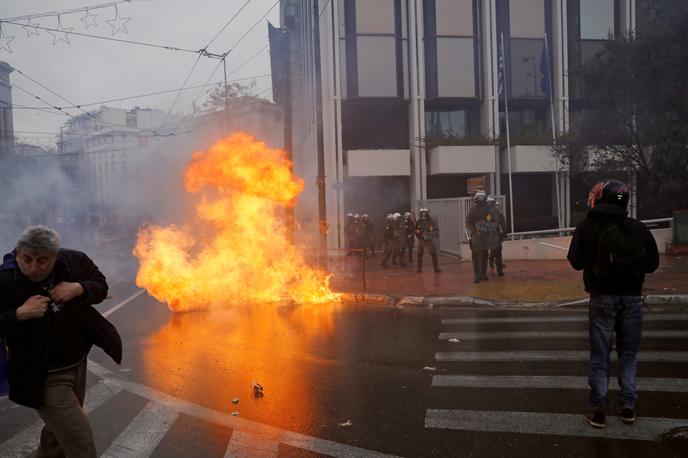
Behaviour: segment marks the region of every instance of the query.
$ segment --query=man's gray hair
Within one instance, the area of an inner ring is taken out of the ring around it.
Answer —
[[[26,228],[19,236],[16,247],[18,253],[20,252],[43,253],[58,254],[60,247],[60,235],[54,230],[45,226],[38,225]]]

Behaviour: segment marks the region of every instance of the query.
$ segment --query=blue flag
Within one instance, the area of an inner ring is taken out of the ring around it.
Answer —
[[[544,96],[549,97],[550,93],[550,84],[548,55],[547,50],[545,45],[543,43],[542,53],[540,63],[540,88]]]

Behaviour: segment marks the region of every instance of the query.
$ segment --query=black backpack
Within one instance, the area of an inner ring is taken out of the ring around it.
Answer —
[[[604,223],[597,241],[594,272],[596,277],[602,280],[614,281],[641,278],[645,273],[645,262],[646,248],[642,233],[630,223],[630,219],[626,218],[622,220],[611,220]]]

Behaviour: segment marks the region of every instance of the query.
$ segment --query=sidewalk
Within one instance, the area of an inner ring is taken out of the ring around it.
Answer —
[[[391,265],[385,269],[379,265],[380,255],[366,260],[366,293],[386,295],[395,297],[414,296],[459,296],[479,298],[493,302],[530,303],[557,303],[585,299],[587,295],[584,290],[581,272],[573,270],[566,260],[542,260],[506,261],[505,276],[500,277],[488,269],[489,280],[477,284],[473,283],[472,263],[447,256],[440,256],[441,273],[434,274],[430,259],[424,259],[423,273],[416,273],[416,263],[412,263],[403,268]],[[658,271],[646,276],[644,294],[659,295],[688,295],[688,256],[661,256]],[[340,275],[332,279],[332,287],[338,291],[352,293],[364,293],[361,275],[347,277]]]

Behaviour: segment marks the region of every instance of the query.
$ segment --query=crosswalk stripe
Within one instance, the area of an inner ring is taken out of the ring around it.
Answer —
[[[567,315],[561,314],[560,316],[522,317],[498,317],[476,318],[458,318],[442,319],[440,324],[447,325],[501,323],[531,323],[570,322],[588,322],[588,314]],[[643,317],[643,321],[688,321],[688,314],[652,314],[646,313]]]
[[[142,457],[150,456],[157,445],[167,432],[177,417],[179,412],[164,405],[149,401],[145,406],[112,443],[102,456],[107,458]]]
[[[437,352],[434,358],[438,361],[445,361],[449,362],[456,361],[567,361],[589,361],[589,351],[516,351],[512,352],[500,351],[493,351],[470,352],[466,351],[464,352]],[[638,352],[638,362],[671,362],[684,363],[688,362],[688,352],[676,351],[665,351],[661,352]],[[616,353],[611,354],[612,361],[616,359]]]
[[[632,440],[657,441],[662,433],[669,429],[687,425],[688,419],[656,418],[639,417],[633,426],[624,425],[617,417],[607,417],[607,426],[603,429],[593,429],[580,414],[539,413],[531,412],[516,412],[428,409],[426,415],[425,424],[426,428],[433,428],[472,431],[509,433],[519,433],[595,437]]]
[[[234,430],[241,430],[275,442],[310,451],[319,454],[342,457],[379,458],[395,456],[379,452],[285,430],[257,422],[236,417],[226,413],[210,409],[166,394],[141,384],[113,378],[109,382],[119,384],[127,391],[138,395],[190,416],[215,424],[225,426]]]
[[[474,375],[437,375],[432,377],[432,386],[443,387],[497,388],[519,388],[536,389],[540,388],[563,389],[589,389],[587,377],[577,376],[500,376],[490,375],[486,376]],[[684,393],[688,392],[688,379],[674,378],[647,378],[639,377],[637,381],[638,391],[655,392],[665,392]],[[612,390],[618,390],[617,386],[613,383],[608,387]]]
[[[0,445],[0,449],[2,452],[2,457],[13,458],[25,457],[37,449],[40,439],[40,434],[44,424],[42,420],[38,420],[9,439]],[[83,409],[88,414],[104,403],[122,390],[122,387],[112,384],[100,381],[87,390]]]
[[[463,332],[443,332],[439,334],[439,340],[460,339],[472,340],[499,339],[525,339],[548,338],[577,338],[588,337],[588,331],[544,331],[490,332]],[[652,330],[642,331],[643,338],[688,338],[688,331],[676,331],[664,330],[660,331]]]
[[[265,439],[255,435],[235,430],[232,434],[227,450],[225,454],[225,458],[272,458],[277,456],[279,443]]]

